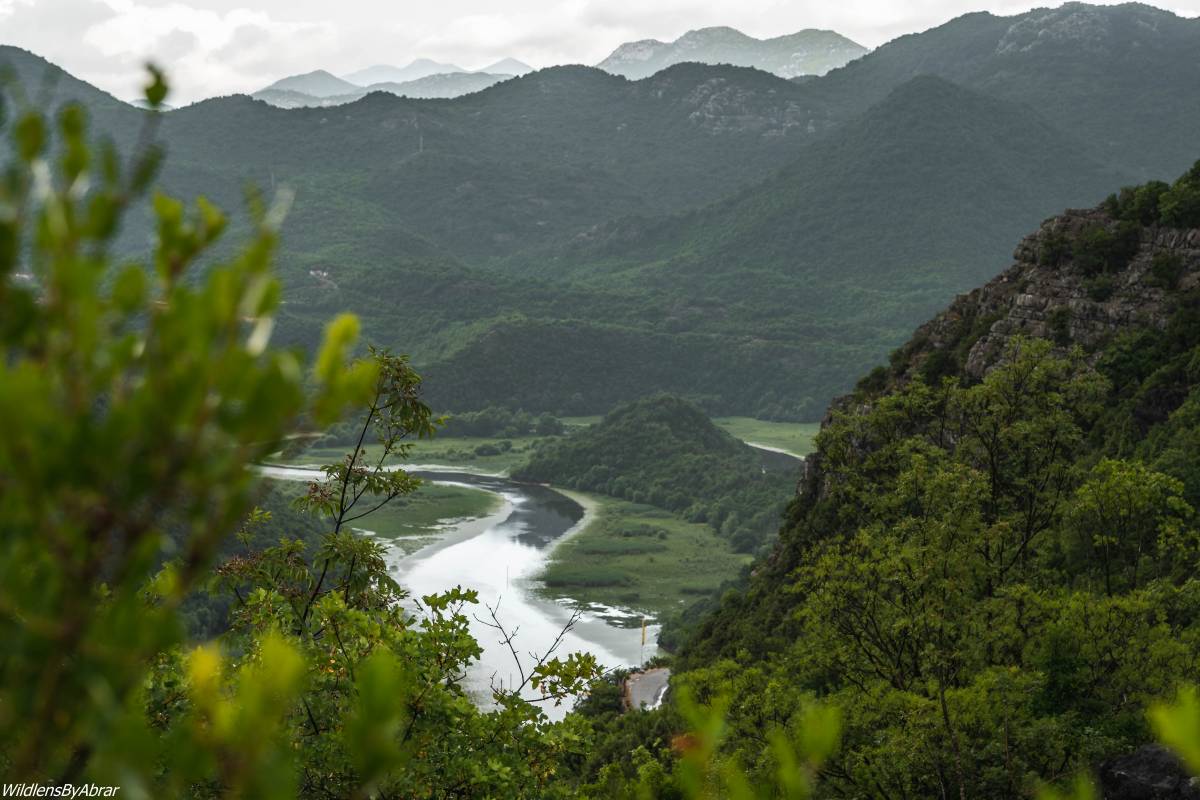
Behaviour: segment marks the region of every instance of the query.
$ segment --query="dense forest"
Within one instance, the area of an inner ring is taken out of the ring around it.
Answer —
[[[760,454],[716,426],[697,406],[670,395],[658,395],[617,407],[599,422],[576,435],[542,445],[525,465],[512,472],[516,479],[549,482],[569,488],[592,491],[678,513],[688,520],[707,523],[741,552],[757,552],[777,531],[783,504],[796,479],[789,471],[765,471]]]

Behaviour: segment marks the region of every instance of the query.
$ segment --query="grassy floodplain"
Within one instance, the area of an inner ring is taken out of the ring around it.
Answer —
[[[707,524],[689,522],[667,511],[597,494],[587,494],[582,496],[595,507],[595,517],[585,529],[555,549],[543,578],[546,595],[632,608],[657,616],[674,611],[737,575],[751,557],[735,553]],[[399,545],[410,552],[428,541],[447,520],[483,516],[493,511],[499,501],[491,494],[473,489],[428,485],[406,502],[396,502],[373,516],[369,528],[378,535],[399,540]],[[556,437],[524,436],[502,438],[441,436],[415,442],[408,462],[457,466],[466,470],[502,474],[525,462],[540,443]],[[819,424],[769,422],[746,417],[722,417],[713,421],[736,438],[801,456],[811,452]],[[347,447],[315,447],[288,460],[300,464],[328,463],[342,458]],[[562,418],[568,436],[600,421],[600,416]],[[375,448],[368,445],[367,456],[378,455]]]
[[[548,437],[527,436],[505,438],[483,437],[440,437],[415,441],[407,462],[414,464],[433,464],[458,467],[468,470],[492,474],[506,473],[513,467],[527,460],[531,451],[537,443]],[[314,447],[285,460],[291,464],[324,464],[339,460],[350,451],[350,447]],[[378,458],[378,446],[368,444],[365,448],[368,460],[373,456]]]
[[[357,529],[391,541],[405,553],[413,552],[436,538],[446,524],[460,520],[481,518],[497,511],[503,500],[491,492],[464,486],[447,486],[427,482],[411,495],[395,499],[366,518]],[[292,481],[275,481],[287,498],[293,499],[303,492],[304,483]],[[320,458],[306,454],[297,463],[313,463]]]
[[[455,521],[481,518],[496,511],[503,502],[499,496],[483,490],[461,486],[449,486],[427,483],[409,497],[397,498],[365,520],[365,528],[381,538],[391,539],[407,553],[415,551],[435,537],[446,524]]]
[[[769,422],[748,417],[722,417],[712,420],[719,426],[737,438],[745,442],[779,449],[796,456],[805,456],[815,449],[813,441],[820,429],[820,423]]]
[[[581,494],[595,506],[595,516],[585,528],[556,548],[542,577],[548,596],[568,596],[579,601],[632,608],[659,616],[677,609],[732,578],[751,560],[750,556],[736,553],[706,524],[688,522],[666,511],[595,494]]]

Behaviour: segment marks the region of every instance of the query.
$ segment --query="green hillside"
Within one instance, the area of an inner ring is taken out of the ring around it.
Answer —
[[[785,471],[765,472],[759,453],[716,426],[698,407],[670,395],[658,395],[617,407],[596,424],[579,433],[541,446],[526,465],[513,471],[514,479],[544,482],[602,494],[679,513],[691,521],[707,522],[741,552],[753,552],[776,530],[781,509],[780,501],[796,478]]]
[[[668,391],[699,403],[710,413],[811,420],[861,372],[902,341],[913,324],[1003,265],[1014,237],[1060,207],[1093,204],[1107,187],[1147,177],[1166,177],[1187,166],[1200,120],[1200,23],[1142,6],[1068,6],[1009,17],[971,14],[924,33],[899,38],[825,76],[795,83],[749,68],[684,63],[635,82],[586,67],[548,68],[459,99],[417,100],[376,93],[342,107],[284,110],[244,97],[217,98],[155,116],[121,103],[22,50],[2,49],[26,93],[46,108],[79,99],[124,152],[133,148],[151,120],[170,155],[160,185],[181,197],[204,194],[225,208],[239,208],[246,183],[295,192],[280,256],[285,298],[279,335],[284,342],[311,346],[331,312],[355,311],[374,342],[411,352],[446,410],[470,410],[501,403],[534,411],[595,414],[651,391]],[[143,214],[127,221],[118,249],[132,255],[144,250],[151,220]],[[243,214],[234,218],[232,235],[249,230]]]
[[[806,104],[827,109],[832,122],[861,113],[901,84],[920,75],[934,75],[997,98],[1028,106],[1046,121],[1082,142],[1089,154],[1144,179],[1174,177],[1195,159],[1194,132],[1200,124],[1200,101],[1194,89],[1200,82],[1200,63],[1193,55],[1200,46],[1200,21],[1137,2],[1104,6],[1069,1],[1055,9],[1040,8],[1010,17],[983,12],[966,14],[928,31],[901,36],[823,78],[803,83]]]
[[[1200,499],[1197,423],[1200,406],[1200,169],[1200,162],[1171,189],[1161,184],[1115,195],[1099,209],[1064,213],[1021,243],[1014,266],[933,319],[853,394],[834,404],[774,553],[758,564],[744,593],[730,593],[685,647],[671,684],[703,698],[733,692],[724,747],[765,783],[774,760],[761,746],[764,723],[799,718],[817,702],[838,706],[844,719],[841,749],[820,772],[821,796],[906,796],[1027,797],[1043,782],[1060,782],[1153,739],[1145,709],[1194,674],[1200,638],[1200,541],[1195,510]],[[615,774],[633,775],[626,767],[612,767],[598,796],[614,796]],[[670,749],[642,740],[670,763]]]
[[[768,180],[703,210],[662,221],[616,222],[542,262],[545,269],[569,272],[590,285],[602,286],[611,281],[634,282],[687,297],[727,298],[721,326],[741,324],[761,335],[798,340],[799,326],[815,323],[908,328],[952,296],[993,274],[1013,239],[1059,207],[1094,203],[1122,179],[1111,168],[1080,154],[1080,144],[1047,125],[1024,108],[986,97],[929,76],[904,84],[867,113],[805,149],[802,156]],[[864,331],[842,340],[865,341]]]

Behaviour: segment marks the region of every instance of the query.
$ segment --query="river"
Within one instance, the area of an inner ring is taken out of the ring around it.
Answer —
[[[578,606],[565,597],[557,602],[539,595],[536,576],[543,570],[553,546],[580,529],[589,520],[588,509],[579,501],[548,487],[514,482],[505,478],[439,468],[410,468],[413,474],[437,484],[467,486],[491,492],[501,498],[498,510],[482,519],[448,521],[441,535],[433,542],[407,555],[397,546],[388,554],[392,575],[416,598],[458,586],[478,590],[480,604],[467,612],[472,632],[484,652],[465,677],[467,689],[478,702],[487,706],[492,682],[510,687],[521,681],[512,655],[496,631],[484,623],[490,621],[485,605],[495,608],[499,619],[510,633],[515,631],[514,645],[527,670],[533,659],[528,654],[546,652]],[[589,651],[607,668],[637,665],[657,653],[658,624],[647,625],[646,644],[642,646],[641,616],[623,609],[590,606],[581,609],[582,615],[555,652],[562,657],[573,651]],[[263,473],[271,478],[307,481],[322,477],[316,470],[287,467],[261,467]],[[550,718],[560,718],[568,709],[543,704]]]

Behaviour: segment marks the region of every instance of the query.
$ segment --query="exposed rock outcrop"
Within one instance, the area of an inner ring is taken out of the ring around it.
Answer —
[[[1123,268],[1115,272],[1089,275],[1073,257],[1057,258],[1053,253],[1065,241],[1076,240],[1090,230],[1114,230],[1118,224],[1100,210],[1072,210],[1046,221],[1037,232],[1025,238],[1014,252],[1015,264],[985,286],[956,299],[949,309],[918,329],[909,345],[910,359],[904,374],[909,375],[937,350],[963,346],[964,326],[977,325],[964,359],[963,368],[970,377],[980,378],[996,363],[1009,340],[1018,335],[1057,341],[1063,349],[1077,345],[1094,354],[1119,331],[1137,325],[1163,329],[1171,313],[1170,295],[1200,286],[1200,229],[1183,230],[1148,226],[1139,231],[1135,252]],[[1168,288],[1158,283],[1153,273],[1155,257],[1164,255],[1177,259],[1181,269],[1177,285]]]
[[[833,401],[822,426],[838,413],[866,412],[877,393],[902,385],[919,375],[928,380],[960,372],[970,379],[980,380],[1001,359],[1009,342],[1017,336],[1048,339],[1064,352],[1079,345],[1093,361],[1099,359],[1105,345],[1124,330],[1165,328],[1182,297],[1200,292],[1200,228],[1187,229],[1123,224],[1102,208],[1069,211],[1045,221],[1036,232],[1023,239],[1014,252],[1014,264],[984,286],[956,298],[947,309],[917,329],[910,341],[894,353],[889,367],[878,370],[860,383],[860,391]],[[818,451],[807,459],[799,491],[822,494],[821,455]],[[1107,243],[1088,250],[1079,244],[1089,239]],[[1152,408],[1153,416],[1162,417],[1165,410]],[[1110,255],[1109,262],[1097,267],[1097,262]]]
[[[1104,800],[1200,800],[1200,779],[1191,777],[1177,757],[1164,747],[1157,745],[1146,745],[1127,755],[1114,758],[1101,764],[1098,773]]]

